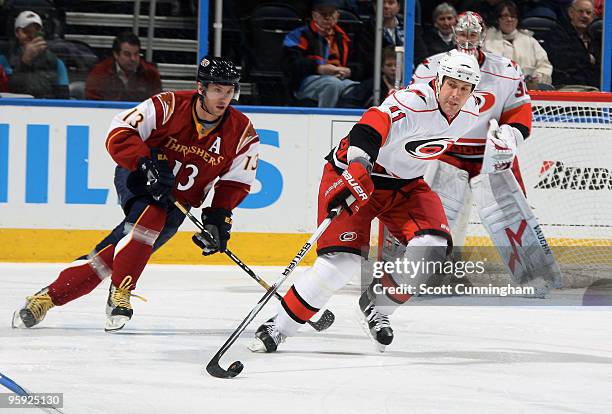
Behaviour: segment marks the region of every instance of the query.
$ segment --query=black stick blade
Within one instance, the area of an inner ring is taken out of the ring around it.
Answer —
[[[325,310],[322,315],[320,319],[317,321],[311,321],[310,325],[317,331],[322,331],[327,329],[333,324],[335,320],[335,316],[331,311],[327,310]]]
[[[212,376],[219,378],[227,378],[225,379],[233,378],[240,374],[244,368],[243,364],[239,361],[233,362],[226,371],[219,365],[219,361],[217,358],[213,358],[206,366],[206,371]]]

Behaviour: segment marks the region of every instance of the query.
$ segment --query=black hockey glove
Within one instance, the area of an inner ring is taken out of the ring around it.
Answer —
[[[175,178],[169,165],[166,156],[157,150],[152,150],[152,158],[144,157],[140,158],[137,163],[137,170],[141,172],[144,176],[146,181],[146,190],[156,201],[164,203],[168,202],[167,197],[171,194],[174,187]]]
[[[232,225],[232,212],[222,208],[217,208],[207,207],[202,210],[202,220],[204,227],[212,237],[211,241],[202,233],[195,234],[192,238],[193,242],[201,248],[204,256],[210,255],[219,252],[225,252],[227,247],[227,243],[230,238],[230,233]]]

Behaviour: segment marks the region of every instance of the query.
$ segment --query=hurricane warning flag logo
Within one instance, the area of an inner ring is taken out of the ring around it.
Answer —
[[[453,144],[451,139],[438,138],[440,139],[411,141],[405,144],[405,149],[412,157],[425,160],[430,159],[436,159],[448,149]]]

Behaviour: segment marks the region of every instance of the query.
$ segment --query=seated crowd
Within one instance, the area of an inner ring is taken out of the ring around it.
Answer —
[[[459,13],[469,10],[479,13],[488,26],[483,50],[510,58],[521,66],[528,88],[544,90],[568,88],[591,90],[598,88],[601,72],[601,25],[596,29],[596,24],[603,14],[603,0],[455,0],[422,2],[417,0],[413,38],[414,67],[426,58],[455,48],[453,29]],[[359,0],[313,0],[309,2],[288,2],[279,6],[302,10],[298,21],[303,24],[286,31],[282,43],[266,45],[278,50],[283,59],[278,69],[283,80],[276,87],[285,92],[284,104],[326,107],[367,107],[375,103],[372,92],[375,78],[380,78],[380,99],[395,85],[396,47],[404,47],[405,37],[402,12],[403,0],[383,0],[383,20],[381,73],[374,75],[372,59],[375,41],[375,2]],[[80,93],[64,62],[50,47],[62,39],[51,41],[45,38],[45,22],[37,12],[26,10],[18,14],[12,23],[13,32],[5,48],[0,48],[0,91],[39,98],[107,100],[114,101],[140,101],[162,90],[160,74],[155,64],[142,59],[140,39],[132,32],[122,32],[115,37],[109,55],[88,68],[88,75],[81,80]],[[257,67],[257,50],[251,50],[240,64],[243,69],[243,80],[249,82],[251,69]],[[232,15],[242,22],[247,21],[251,12],[267,2],[257,2],[250,10]],[[249,37],[247,32],[241,38],[239,47],[249,49]],[[358,33],[353,27],[344,28],[342,24],[350,25],[350,19],[360,24]]]

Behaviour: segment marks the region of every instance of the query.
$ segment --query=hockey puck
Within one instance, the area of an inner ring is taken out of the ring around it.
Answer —
[[[241,373],[244,367],[244,366],[240,361],[236,361],[230,365],[228,369],[228,371],[232,377],[234,377]]]

